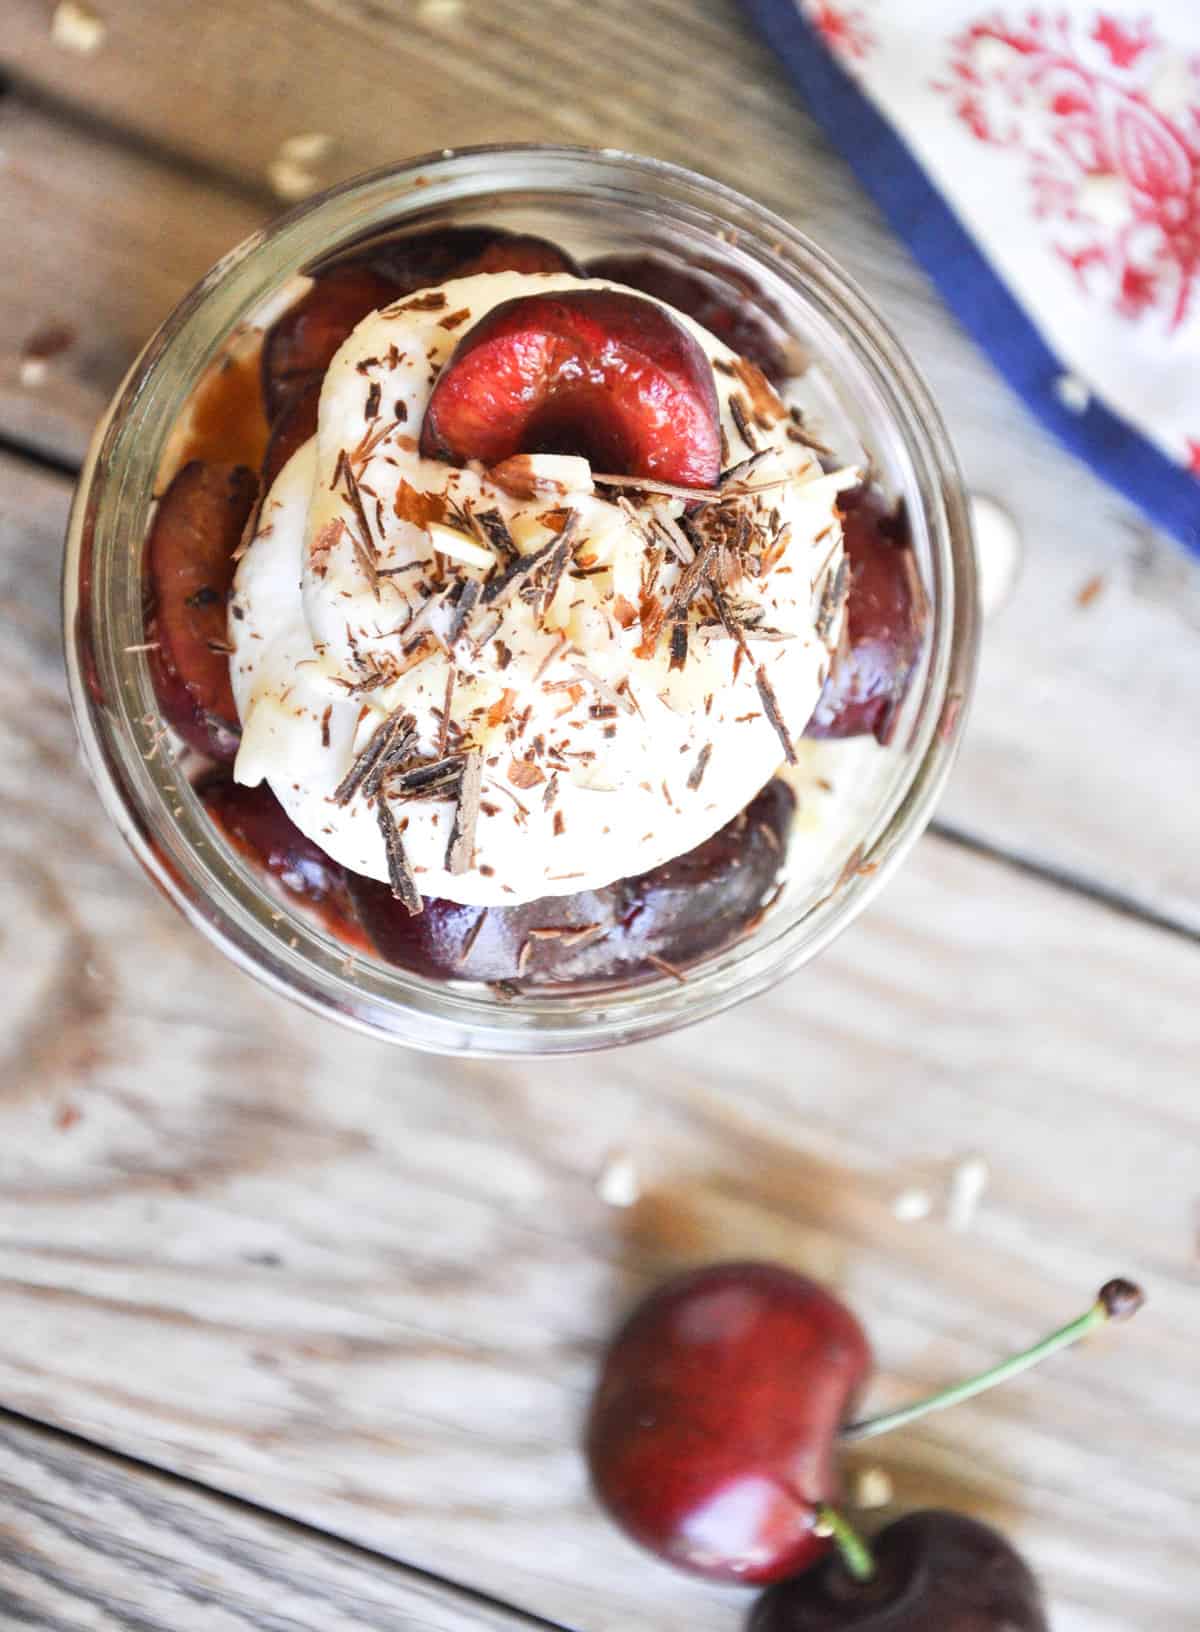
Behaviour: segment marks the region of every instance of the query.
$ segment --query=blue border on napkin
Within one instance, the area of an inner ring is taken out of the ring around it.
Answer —
[[[745,8],[781,59],[810,110],[937,288],[945,302],[1032,411],[1065,446],[1192,551],[1200,555],[1200,481],[1093,397],[1081,413],[1063,406],[1055,386],[1067,371],[887,119],[836,61],[799,12],[796,0],[741,0]]]

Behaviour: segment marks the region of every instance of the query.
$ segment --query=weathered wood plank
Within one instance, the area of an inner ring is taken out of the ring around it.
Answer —
[[[65,483],[8,461],[1,465],[5,664],[0,672],[0,807],[5,835],[1,965],[8,1023],[0,1040],[0,1401],[588,1631],[684,1625],[724,1632],[739,1622],[740,1597],[677,1579],[621,1541],[590,1503],[576,1442],[598,1348],[628,1298],[668,1268],[730,1254],[769,1254],[835,1281],[867,1319],[880,1357],[879,1402],[967,1369],[1066,1314],[1116,1269],[1144,1278],[1153,1301],[1137,1325],[1029,1380],[862,1454],[892,1472],[900,1504],[952,1501],[1005,1524],[1048,1575],[1059,1632],[1182,1632],[1193,1624],[1194,1360],[1200,1329],[1194,1236],[1195,1004],[1200,948],[932,838],[878,906],[811,971],[749,1008],[672,1039],[564,1068],[428,1060],[385,1049],[293,1011],[227,966],[133,876],[79,772],[57,671],[53,551],[65,510]],[[948,1229],[945,1194],[959,1161],[977,1153],[991,1164],[991,1185],[969,1230]],[[616,1151],[634,1163],[641,1194],[627,1210],[605,1205],[597,1185]],[[900,1223],[895,1199],[915,1186],[929,1195],[929,1217]]]
[[[957,441],[971,485],[1005,503],[1024,534],[1026,563],[1013,598],[989,631],[981,684],[962,765],[943,806],[946,821],[986,843],[1102,885],[1194,930],[1200,929],[1200,883],[1190,816],[1200,776],[1192,726],[1195,632],[1200,623],[1200,567],[1151,533],[1121,501],[1045,439],[956,328],[804,114],[769,54],[748,31],[734,2],[559,0],[552,29],[540,0],[514,0],[499,12],[477,0],[420,4],[395,12],[349,0],[267,0],[250,11],[227,0],[143,6],[116,0],[102,7],[107,36],[85,60],[54,44],[42,0],[13,0],[0,52],[20,77],[77,108],[264,188],[287,140],[303,134],[331,137],[329,154],[308,166],[318,184],[417,149],[502,136],[619,144],[698,166],[772,204],[832,249],[877,299],[929,375]],[[14,294],[0,320],[0,428],[72,456],[137,345],[187,283],[259,218],[254,206],[152,160],[88,141],[10,103],[0,208],[17,212],[24,229],[0,246],[0,271]],[[39,387],[21,386],[19,348],[38,327],[82,310],[91,314],[77,352],[51,362]],[[1084,607],[1077,598],[1095,580],[1101,592]],[[53,281],[28,269],[53,264]]]
[[[56,1632],[315,1632],[527,1632],[544,1624],[387,1562],[19,1420],[0,1416],[0,1621],[8,1629],[25,1625]]]
[[[180,169],[97,138],[6,95],[0,97],[0,220],[6,223],[0,247],[0,436],[72,463],[80,461],[94,425],[140,348],[176,303],[219,256],[257,226],[271,212]]]

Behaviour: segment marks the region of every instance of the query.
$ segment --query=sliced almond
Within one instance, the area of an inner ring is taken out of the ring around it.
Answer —
[[[496,557],[492,551],[464,532],[439,522],[429,522],[427,531],[433,547],[441,553],[470,566],[488,570],[496,564]]]

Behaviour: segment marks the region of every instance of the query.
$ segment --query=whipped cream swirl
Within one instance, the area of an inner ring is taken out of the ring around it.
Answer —
[[[406,717],[412,765],[476,750],[481,779],[471,855],[447,865],[457,794],[387,799],[419,892],[485,906],[605,887],[689,851],[738,813],[776,771],[810,717],[842,629],[845,577],[836,494],[858,479],[853,469],[826,475],[760,373],[679,312],[713,364],[731,475],[708,503],[598,483],[585,459],[533,455],[491,472],[421,459],[417,439],[434,382],[462,334],[499,302],[530,293],[616,285],[561,275],[496,273],[455,280],[366,317],[336,354],[322,385],[317,436],[290,460],[266,498],[231,600],[232,680],[244,732],[234,774],[246,784],[266,778],[294,823],[340,864],[379,880],[390,874],[376,796],[334,797],[376,732]]]

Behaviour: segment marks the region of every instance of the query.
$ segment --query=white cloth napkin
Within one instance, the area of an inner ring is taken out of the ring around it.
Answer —
[[[1200,550],[1200,0],[1142,0],[1135,12],[1117,11],[1089,0],[1055,0],[1043,9],[999,0],[745,0],[816,114],[933,278],[947,301],[1041,418],[1073,449],[1193,549]]]

